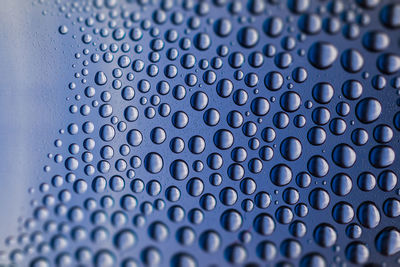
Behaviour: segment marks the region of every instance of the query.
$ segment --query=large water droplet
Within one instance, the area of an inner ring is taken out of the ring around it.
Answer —
[[[317,68],[321,69],[325,69],[330,67],[334,62],[336,59],[338,55],[338,51],[336,47],[330,43],[324,42],[315,42],[310,48],[308,52],[308,58],[312,65]]]

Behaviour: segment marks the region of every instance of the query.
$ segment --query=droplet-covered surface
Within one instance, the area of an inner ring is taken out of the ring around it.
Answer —
[[[48,154],[40,182],[29,185],[31,213],[21,215],[19,231],[11,234],[3,243],[5,261],[20,266],[244,266],[337,266],[367,264],[392,267],[400,264],[400,189],[399,184],[400,88],[400,4],[390,0],[318,1],[311,0],[265,1],[214,0],[206,1],[182,0],[147,1],[143,0],[93,0],[87,1],[41,0],[33,3],[43,8],[43,14],[57,16],[62,23],[54,26],[53,36],[71,44],[73,65],[64,68],[72,77],[65,82],[69,119],[51,142],[55,147]]]

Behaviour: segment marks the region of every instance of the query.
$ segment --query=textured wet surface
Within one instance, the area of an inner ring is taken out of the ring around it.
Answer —
[[[50,17],[55,23],[44,30],[54,42],[63,44],[45,56],[58,57],[60,77],[46,77],[59,82],[60,87],[47,96],[53,103],[64,97],[53,109],[62,128],[48,129],[42,158],[32,161],[37,173],[25,179],[21,190],[26,194],[25,208],[8,232],[1,246],[2,262],[22,266],[208,266],[342,266],[370,264],[380,266],[396,266],[400,264],[400,191],[398,182],[400,121],[400,3],[386,0],[324,1],[302,0],[199,1],[103,0],[86,1],[40,0],[30,4],[37,17]],[[36,124],[46,125],[47,113]]]

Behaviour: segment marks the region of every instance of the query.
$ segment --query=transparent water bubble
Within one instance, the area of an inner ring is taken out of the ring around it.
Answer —
[[[330,67],[334,63],[337,58],[338,54],[338,51],[336,47],[332,44],[325,42],[315,42],[310,48],[308,52],[308,59],[313,66],[319,69],[325,69]]]
[[[237,39],[240,45],[244,47],[245,48],[251,48],[255,46],[258,42],[260,37],[258,32],[257,29],[256,29],[252,27],[248,26],[240,29],[237,34]]]

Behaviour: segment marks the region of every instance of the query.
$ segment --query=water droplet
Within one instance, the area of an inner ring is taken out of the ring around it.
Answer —
[[[245,48],[251,48],[258,44],[259,39],[259,35],[258,31],[254,28],[249,26],[245,27],[244,27],[239,30],[237,35],[237,39],[240,45],[241,45]]]
[[[331,67],[334,62],[337,58],[338,54],[337,48],[333,45],[329,43],[325,42],[315,42],[310,48],[308,54],[308,58],[312,65],[317,68],[321,69],[325,69]]]

